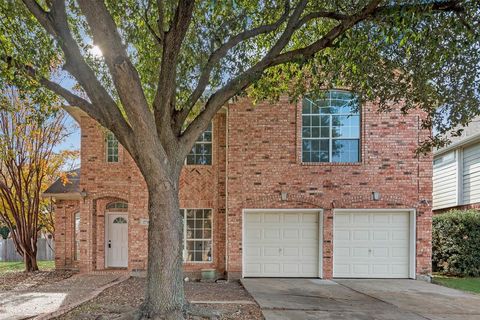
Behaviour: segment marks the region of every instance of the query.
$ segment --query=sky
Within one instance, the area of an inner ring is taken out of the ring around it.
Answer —
[[[70,131],[71,129],[71,134],[60,144],[56,147],[56,151],[69,150],[80,150],[80,129],[78,125],[74,119],[69,115],[67,115],[66,124],[66,125]]]

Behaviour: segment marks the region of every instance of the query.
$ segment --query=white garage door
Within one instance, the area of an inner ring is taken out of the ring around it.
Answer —
[[[357,278],[409,278],[410,254],[410,217],[409,212],[396,212],[360,211],[342,212],[334,212],[334,277]]]
[[[266,212],[245,212],[244,235],[244,277],[319,277],[319,212],[292,211],[284,212],[278,211]]]

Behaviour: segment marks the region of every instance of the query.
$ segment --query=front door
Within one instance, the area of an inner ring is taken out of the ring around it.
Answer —
[[[106,240],[106,245],[107,267],[128,267],[128,214],[123,214],[109,213],[108,218]]]

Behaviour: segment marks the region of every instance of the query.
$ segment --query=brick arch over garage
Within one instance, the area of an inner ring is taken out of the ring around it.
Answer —
[[[247,198],[244,203],[246,208],[283,208],[292,207],[292,203],[296,205],[295,207],[315,208],[327,209],[326,210],[337,208],[414,208],[421,207],[428,204],[420,201],[414,202],[408,200],[404,197],[397,195],[381,195],[380,200],[372,200],[371,194],[366,194],[353,196],[341,197],[332,201],[326,201],[321,195],[315,196],[302,193],[290,193],[286,192],[282,198],[282,193],[278,193],[252,198]]]

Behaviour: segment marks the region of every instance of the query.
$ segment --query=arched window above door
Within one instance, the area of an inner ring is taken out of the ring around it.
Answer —
[[[126,211],[128,208],[128,204],[125,202],[118,201],[116,202],[112,202],[107,204],[106,209],[109,210],[115,210]]]
[[[126,224],[127,222],[128,221],[124,218],[122,217],[118,217],[114,219],[113,223],[116,224]]]

